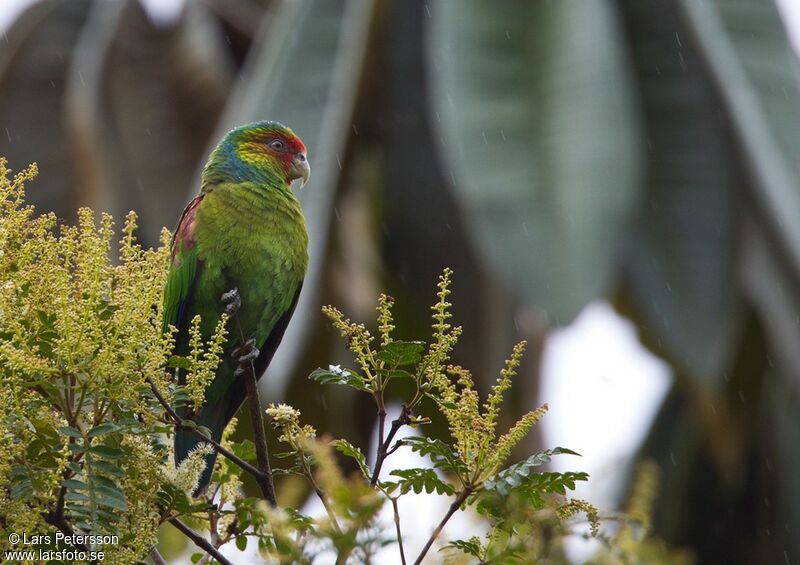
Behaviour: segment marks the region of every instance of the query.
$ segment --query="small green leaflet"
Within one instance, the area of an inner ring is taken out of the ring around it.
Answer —
[[[454,495],[455,491],[453,486],[441,480],[433,469],[427,468],[413,468],[409,469],[394,470],[389,474],[402,478],[395,484],[390,483],[387,490],[392,490],[399,486],[401,495],[407,493],[412,490],[417,494],[421,493],[423,489],[429,494],[435,491],[438,494]]]
[[[78,438],[82,438],[81,432],[77,428],[68,426],[58,428],[61,433],[71,437]]]
[[[357,463],[364,477],[369,480],[370,478],[370,473],[366,463],[365,456],[361,450],[351,444],[347,440],[339,439],[331,442],[332,445],[341,453],[355,460]]]
[[[425,343],[421,341],[392,341],[384,346],[378,354],[379,360],[383,361],[391,367],[397,367],[417,364],[421,359],[425,348]]]
[[[115,423],[110,422],[106,422],[95,427],[90,430],[87,435],[90,438],[109,433],[116,431],[120,429]]]
[[[337,365],[332,365],[327,369],[319,368],[313,371],[309,376],[310,379],[324,385],[329,384],[347,385],[362,391],[367,391],[369,390],[363,377],[347,369],[343,369]]]
[[[467,470],[466,464],[452,451],[451,447],[441,440],[429,438],[424,436],[411,436],[402,439],[403,443],[411,447],[412,451],[416,452],[423,456],[429,456],[435,468],[439,469],[445,472],[456,473],[465,473]]]
[[[475,557],[479,559],[481,558],[482,547],[478,536],[470,538],[469,540],[455,540],[447,544],[440,550],[455,549],[459,550],[464,553]]]
[[[518,463],[510,466],[505,469],[500,471],[485,481],[484,485],[484,489],[497,491],[500,495],[507,495],[510,490],[523,484],[526,478],[530,476],[532,472],[532,468],[548,463],[553,455],[564,454],[576,455],[579,456],[579,454],[571,450],[561,447],[557,447],[552,449],[539,452]]]
[[[188,357],[180,356],[171,356],[166,365],[171,368],[176,368],[188,370],[192,369],[192,361]]]

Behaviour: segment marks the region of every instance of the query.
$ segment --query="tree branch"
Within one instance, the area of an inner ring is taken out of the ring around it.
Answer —
[[[259,474],[254,476],[262,492],[263,496],[273,508],[277,506],[277,502],[270,463],[263,416],[258,390],[257,378],[252,354],[259,355],[255,348],[254,340],[247,340],[242,329],[238,316],[242,303],[238,288],[234,287],[220,297],[225,305],[225,311],[231,320],[236,320],[241,345],[234,350],[233,354],[238,357],[239,366],[234,373],[234,377],[244,378],[249,403]]]
[[[155,547],[151,550],[150,555],[151,559],[155,565],[167,565],[163,557]]]
[[[262,411],[258,391],[257,381],[253,364],[251,361],[243,376],[246,386],[254,434],[254,440],[260,475],[255,477],[264,497],[272,507],[276,507],[277,503],[270,464]]]
[[[170,518],[169,522],[190,539],[191,539],[193,543],[205,551],[222,565],[233,565],[231,561],[224,557],[210,542],[176,518]]]
[[[387,455],[393,451],[389,451],[392,441],[398,430],[404,425],[410,423],[411,410],[404,404],[402,407],[400,415],[393,421],[389,432],[385,439],[381,444],[376,455],[376,460],[375,465],[370,482],[370,487],[376,487],[382,466]],[[381,432],[383,427],[381,420]],[[383,416],[385,419],[385,411]]]
[[[259,469],[237,456],[233,453],[211,438],[207,436],[194,426],[189,426],[185,425],[186,420],[182,419],[169,404],[164,398],[151,378],[147,376],[147,381],[159,402],[173,420],[176,428],[189,431],[211,445],[217,452],[230,460],[245,471],[252,475],[257,481],[263,477],[263,473]]]
[[[439,524],[433,532],[415,561],[413,565],[420,565],[424,557],[434,542],[438,537],[446,524],[452,516],[460,507],[473,491],[472,487],[465,487],[458,495]]]
[[[60,487],[55,508],[44,515],[45,522],[55,527],[63,533],[68,536],[74,535],[74,531],[72,527],[67,521],[64,516],[66,487]],[[82,543],[74,544],[77,549],[89,552],[89,547]],[[65,479],[68,472],[66,469],[63,475]]]
[[[44,515],[45,522],[55,527],[60,531],[67,536],[72,536],[76,534],[71,526],[62,515],[56,515],[49,513]],[[89,547],[82,543],[73,544],[76,549],[86,552],[89,552]]]
[[[395,527],[396,527],[396,532],[401,560],[402,565],[406,565],[406,560],[404,550],[403,540],[401,531],[399,511],[398,507],[397,498],[393,497],[390,497],[391,502],[393,507]]]

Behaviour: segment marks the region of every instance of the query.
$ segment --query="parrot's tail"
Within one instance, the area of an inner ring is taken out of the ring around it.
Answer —
[[[209,430],[211,439],[219,443],[226,427],[243,402],[244,396],[244,387],[228,386],[226,391],[214,402],[206,403],[200,410],[195,420],[198,426],[203,427]],[[174,449],[176,466],[186,459],[192,451],[205,442],[202,437],[190,430],[181,429],[176,431],[174,442]],[[210,483],[217,455],[217,451],[213,451],[205,457],[206,465],[200,477],[197,487],[192,494],[196,497],[204,492]],[[224,367],[223,372],[233,375],[233,367]],[[179,416],[186,417],[185,408],[177,410]],[[208,389],[213,389],[215,382]]]
[[[197,424],[210,430],[212,439],[218,443],[221,441],[222,433],[238,407],[233,402],[230,393],[224,396],[223,401],[203,407],[200,417]],[[176,466],[189,456],[190,452],[206,442],[193,431],[180,429],[176,431],[174,446]],[[211,481],[214,465],[217,455],[217,451],[213,451],[205,457],[206,465],[202,473],[197,487],[193,493],[193,497],[203,493]],[[240,405],[242,399],[237,399]]]

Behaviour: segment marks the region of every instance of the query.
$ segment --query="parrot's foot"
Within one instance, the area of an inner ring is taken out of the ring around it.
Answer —
[[[241,307],[241,297],[237,287],[233,287],[221,295],[220,298],[225,306],[225,313],[231,318],[237,314]]]
[[[243,374],[251,368],[251,362],[255,360],[260,354],[259,350],[255,346],[255,338],[250,338],[242,345],[233,350],[232,355],[238,366],[234,373],[235,378]]]

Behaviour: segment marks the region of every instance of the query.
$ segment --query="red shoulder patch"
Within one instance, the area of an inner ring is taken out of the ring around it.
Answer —
[[[173,239],[171,254],[172,261],[174,266],[179,266],[178,253],[184,249],[191,249],[195,243],[194,238],[194,232],[197,209],[205,194],[200,194],[191,200],[184,210],[179,220]]]

